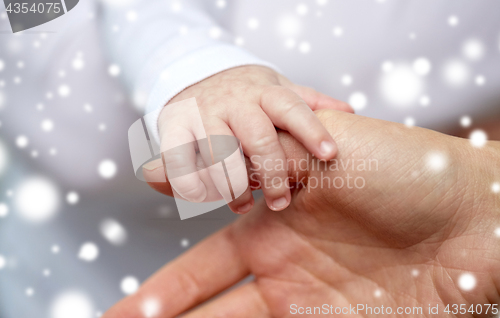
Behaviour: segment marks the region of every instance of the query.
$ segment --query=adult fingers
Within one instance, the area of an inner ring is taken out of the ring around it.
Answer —
[[[287,163],[284,151],[278,139],[277,133],[273,124],[269,118],[260,107],[255,107],[254,109],[244,114],[235,114],[229,119],[231,128],[237,137],[241,140],[245,153],[250,159],[255,172],[253,177],[258,180],[269,208],[275,211],[279,211],[284,209],[290,204],[291,196],[288,181]]]
[[[228,317],[251,318],[257,317],[262,318],[271,318],[271,315],[267,306],[261,295],[255,282],[253,282],[242,286],[235,290],[228,293],[213,301],[194,310],[183,316],[183,318],[195,318],[218,317]]]
[[[329,160],[336,156],[338,150],[337,145],[327,130],[302,98],[289,89],[281,86],[275,86],[264,90],[261,97],[261,107],[276,126],[287,131],[299,141],[312,153],[319,159]]]
[[[150,278],[135,294],[124,299],[108,311],[102,318],[124,318],[147,317],[167,318],[174,317],[190,309],[235,284],[249,274],[249,270],[241,258],[240,253],[234,243],[231,227],[227,227],[203,241],[162,269]]]

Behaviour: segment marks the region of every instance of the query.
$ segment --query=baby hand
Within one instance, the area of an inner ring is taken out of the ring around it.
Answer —
[[[283,76],[268,68],[260,66],[243,66],[224,71],[206,79],[186,89],[173,98],[161,112],[158,124],[162,149],[178,149],[164,157],[166,171],[184,171],[180,177],[169,176],[172,187],[181,197],[192,202],[205,202],[209,193],[206,175],[196,167],[201,165],[196,149],[204,146],[196,144],[197,140],[216,135],[235,136],[241,143],[245,155],[250,158],[258,181],[270,209],[277,211],[283,210],[290,204],[291,196],[288,182],[287,163],[284,151],[279,141],[275,127],[288,131],[319,159],[329,160],[337,155],[337,145],[312,111],[320,109],[332,109],[353,112],[352,108],[347,104],[305,87],[293,84]],[[254,202],[247,180],[245,162],[237,155],[226,160],[225,172],[245,179],[244,187],[234,200],[230,200],[222,193],[232,211],[242,214],[250,211]],[[192,107],[168,107],[177,102],[195,97],[196,112],[201,116],[201,122],[192,119]],[[223,172],[212,169],[207,172],[212,176],[212,185],[220,190],[219,180],[212,175]],[[238,185],[230,184],[235,190]],[[283,168],[275,169],[278,165]]]

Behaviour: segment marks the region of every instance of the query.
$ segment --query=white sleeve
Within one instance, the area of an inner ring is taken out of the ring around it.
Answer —
[[[154,138],[158,141],[157,119],[161,110],[168,101],[184,89],[208,77],[227,69],[243,65],[261,65],[276,69],[274,65],[261,60],[238,46],[232,44],[232,37],[225,31],[208,15],[205,5],[215,5],[215,1],[176,0],[172,1],[154,0],[133,1],[131,5],[111,5],[116,1],[104,0],[103,5],[103,26],[106,36],[106,43],[113,61],[120,66],[121,73],[132,95],[134,103],[151,115],[146,117]]]

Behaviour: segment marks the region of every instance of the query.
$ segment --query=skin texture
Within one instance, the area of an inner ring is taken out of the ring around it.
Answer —
[[[182,314],[186,317],[297,317],[290,313],[290,306],[295,303],[300,307],[330,305],[342,307],[361,303],[376,307],[423,307],[423,314],[411,314],[406,317],[437,317],[454,316],[442,312],[446,304],[465,304],[467,309],[472,304],[494,304],[500,302],[500,251],[495,229],[500,226],[500,195],[492,192],[491,185],[500,180],[500,144],[492,141],[481,149],[473,148],[468,141],[419,128],[414,128],[337,111],[323,110],[315,113],[339,145],[338,160],[378,160],[378,168],[370,171],[354,169],[331,169],[332,161],[321,171],[310,168],[318,161],[312,159],[302,145],[285,132],[280,132],[280,140],[288,159],[307,159],[310,167],[306,170],[290,168],[289,173],[295,179],[309,176],[309,182],[294,188],[291,205],[281,213],[269,210],[263,201],[257,203],[253,210],[229,226],[203,241],[156,273],[133,295],[123,300],[105,314],[103,318],[121,318],[144,317],[143,305],[152,299],[159,303],[159,311],[154,317],[168,318]],[[331,178],[363,177],[366,183],[362,189],[343,187],[338,189],[325,187],[311,188],[314,177],[321,178],[321,173]],[[458,282],[463,273],[471,273],[478,282],[471,291],[461,289]],[[254,280],[219,295],[249,274],[254,275]],[[167,195],[171,190],[168,183],[152,183],[153,188]],[[439,305],[439,315],[428,315],[428,305]],[[153,173],[163,173],[160,168],[148,173],[144,176],[153,181]],[[387,316],[362,313],[353,316],[376,317]],[[322,317],[326,315],[303,314],[304,317]],[[474,316],[468,312],[463,317]]]
[[[313,113],[314,110],[331,109],[353,113],[352,108],[347,104],[315,91],[314,89],[294,84],[281,75],[268,68],[260,66],[243,66],[227,70],[210,77],[186,89],[173,98],[160,113],[158,124],[162,146],[162,151],[172,149],[168,144],[181,140],[186,143],[200,139],[196,132],[201,125],[195,120],[195,116],[190,117],[189,112],[183,112],[187,107],[178,103],[195,97],[202,120],[202,124],[207,135],[219,135],[236,136],[241,142],[245,155],[249,157],[255,156],[255,162],[262,162],[266,160],[286,160],[285,153],[279,141],[275,127],[288,131],[310,151],[319,158],[327,160],[335,157],[338,149],[335,141]],[[261,170],[258,178],[266,177],[275,181],[273,185],[262,189],[269,207],[276,211],[282,210],[289,205],[291,197],[289,189],[286,183],[287,171]],[[202,202],[208,197],[209,185],[202,182],[198,173],[173,180],[172,185],[178,194],[185,199],[192,202]],[[251,210],[254,203],[250,188],[244,183],[241,196],[228,205],[235,213],[245,213]],[[183,153],[178,153],[164,158],[166,163],[173,167],[181,169],[187,165],[195,167],[195,148]],[[244,171],[244,162],[240,160],[240,167],[236,164],[232,165],[235,171]],[[225,179],[224,173],[220,178],[213,173],[213,179]]]

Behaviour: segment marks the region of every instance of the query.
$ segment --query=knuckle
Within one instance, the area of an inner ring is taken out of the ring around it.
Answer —
[[[189,272],[185,271],[180,273],[175,276],[174,281],[178,284],[180,288],[179,290],[182,290],[184,294],[188,297],[191,302],[198,302],[202,300],[202,285],[198,281],[194,275]]]
[[[265,136],[261,136],[258,138],[253,142],[251,142],[251,147],[250,145],[251,153],[253,153],[259,155],[266,155],[271,154],[276,151],[279,146],[279,141],[277,140],[277,136],[271,136],[267,135]]]
[[[189,165],[188,160],[189,160],[189,156],[185,153],[177,152],[173,152],[163,157],[165,158],[164,159],[164,163],[167,170],[168,171],[178,170],[181,169],[185,168],[187,169]]]
[[[178,191],[182,196],[189,197],[196,197],[200,194],[201,190],[201,189],[198,182],[193,182],[193,180],[188,180],[187,178],[179,177],[180,178],[173,179],[171,180],[171,184],[177,192]]]

